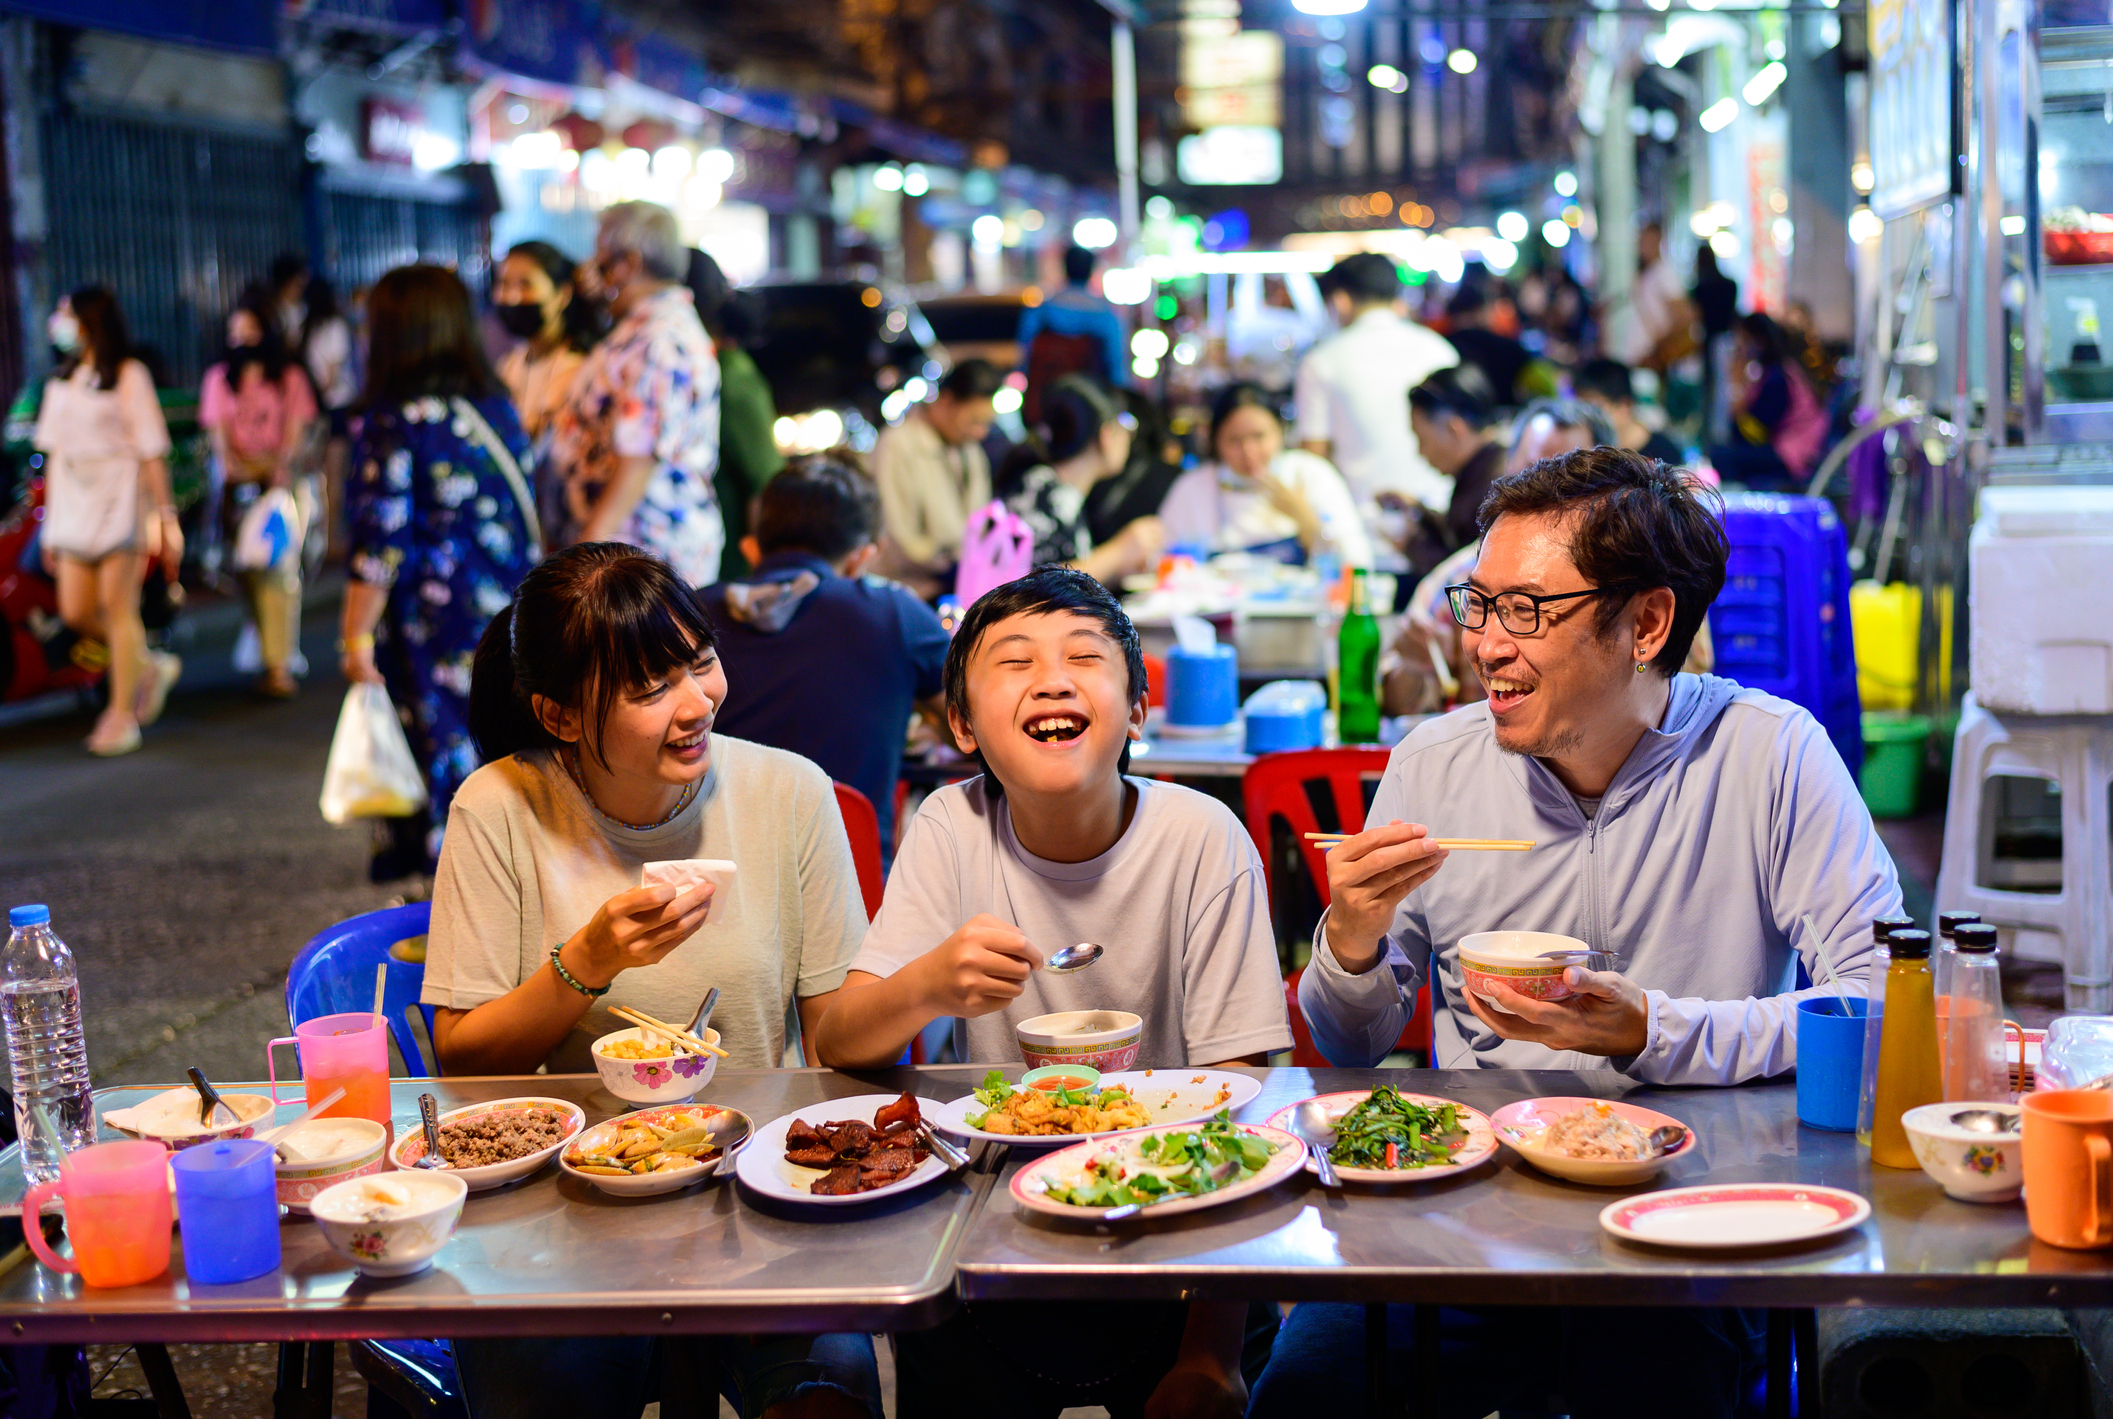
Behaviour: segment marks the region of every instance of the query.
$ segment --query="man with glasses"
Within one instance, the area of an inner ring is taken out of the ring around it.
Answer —
[[[1876,919],[1900,911],[1898,878],[1845,764],[1807,711],[1726,680],[1678,672],[1726,572],[1727,542],[1705,491],[1686,475],[1623,448],[1599,447],[1568,453],[1497,480],[1482,507],[1480,557],[1447,597],[1486,700],[1418,726],[1393,753],[1362,831],[1329,852],[1330,905],[1298,993],[1317,1046],[1336,1066],[1373,1067],[1394,1048],[1417,990],[1434,981],[1433,1062],[1436,1067],[1619,1071],[1645,1083],[1724,1085],[1789,1072],[1796,1060],[1796,1000],[1797,964],[1824,981],[1830,956],[1848,989],[1861,993]],[[1702,1308],[1647,1312],[1596,1308],[1514,1316],[1510,1325],[1447,1310],[1448,1414],[1539,1407],[1549,1388],[1561,1390],[1570,1415],[1731,1415],[1752,1353],[1750,1317]],[[1562,933],[1608,955],[1612,970],[1567,969],[1571,998],[1547,1004],[1494,984],[1489,1000],[1464,991],[1455,944],[1466,934],[1503,928]],[[1332,1390],[1364,1324],[1358,1307],[1295,1310],[1250,1414],[1329,1411],[1312,1389]],[[1548,1369],[1506,1364],[1457,1364],[1451,1346],[1480,1326],[1514,1336],[1527,1326]],[[1533,840],[1531,852],[1445,852],[1438,837]],[[1647,1338],[1654,1382],[1638,1387],[1628,1359]],[[1603,1395],[1581,1376],[1612,1376]],[[1459,1394],[1473,1375],[1489,1393]]]

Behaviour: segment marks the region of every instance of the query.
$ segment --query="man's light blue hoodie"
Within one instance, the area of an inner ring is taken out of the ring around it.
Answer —
[[[1660,730],[1646,731],[1590,815],[1543,762],[1499,749],[1486,703],[1467,707],[1416,728],[1394,751],[1366,821],[1425,822],[1436,836],[1536,839],[1528,853],[1458,852],[1399,908],[1377,967],[1354,977],[1337,965],[1320,928],[1298,997],[1320,1051],[1339,1067],[1371,1066],[1392,1050],[1407,1018],[1408,1002],[1437,962],[1432,1062],[1440,1068],[1618,1069],[1645,1082],[1724,1085],[1784,1073],[1796,1064],[1796,1000],[1828,988],[1793,993],[1798,956],[1815,982],[1828,976],[1801,916],[1808,913],[1851,993],[1861,994],[1872,951],[1872,922],[1902,907],[1896,872],[1846,767],[1817,722],[1802,708],[1720,678],[1679,674]],[[1605,952],[1648,996],[1647,1045],[1640,1055],[1610,1060],[1501,1038],[1466,1007],[1455,945],[1464,934],[1503,928],[1561,933]]]

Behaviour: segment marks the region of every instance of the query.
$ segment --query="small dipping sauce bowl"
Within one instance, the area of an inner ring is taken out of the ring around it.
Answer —
[[[1098,1085],[1101,1071],[1086,1065],[1052,1065],[1029,1070],[1021,1079],[1024,1087],[1045,1091],[1092,1089]]]
[[[1504,1010],[1489,993],[1493,983],[1499,983],[1520,994],[1546,1003],[1566,999],[1573,993],[1563,974],[1572,965],[1589,967],[1605,959],[1581,940],[1558,934],[1527,931],[1494,931],[1466,935],[1457,942],[1458,959],[1466,989],[1493,1009]],[[1544,953],[1560,951],[1566,954],[1554,959],[1544,958]]]
[[[1031,1070],[1054,1066],[1087,1066],[1101,1074],[1132,1068],[1141,1049],[1142,1017],[1135,1013],[1113,1010],[1082,1010],[1053,1013],[1028,1019],[1016,1025],[1016,1036],[1024,1060]]]

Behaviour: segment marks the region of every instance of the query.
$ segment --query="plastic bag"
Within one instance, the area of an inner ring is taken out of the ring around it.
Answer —
[[[2113,1075],[2113,1016],[2067,1015],[2055,1019],[2047,1029],[2040,1059],[2034,1071],[2037,1089],[2075,1089]]]
[[[319,807],[326,822],[339,826],[354,818],[407,817],[427,803],[427,789],[385,688],[366,682],[354,684],[347,693],[331,745]]]
[[[305,530],[305,521],[295,495],[286,488],[272,488],[263,493],[241,518],[234,545],[231,565],[238,571],[284,571],[294,566],[299,557]]]
[[[1033,567],[1034,535],[1022,519],[1001,501],[993,501],[970,515],[964,535],[956,577],[955,598],[964,609],[988,591],[1026,575]]]

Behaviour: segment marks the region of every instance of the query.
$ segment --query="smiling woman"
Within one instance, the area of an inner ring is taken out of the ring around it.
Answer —
[[[806,759],[711,732],[727,688],[710,620],[664,561],[624,545],[577,546],[536,567],[479,645],[471,696],[471,725],[487,763],[459,791],[435,886],[424,1002],[439,1007],[435,1035],[446,1072],[591,1071],[591,1040],[622,1026],[608,1012],[617,1005],[686,1021],[709,986],[723,990],[715,1018],[735,1068],[775,1067],[786,1049],[786,1015],[797,999],[804,1030],[812,1032],[866,926],[846,836],[829,780]],[[733,888],[640,886],[649,863],[725,859],[739,867]],[[684,945],[702,931],[710,938],[710,963]]]

